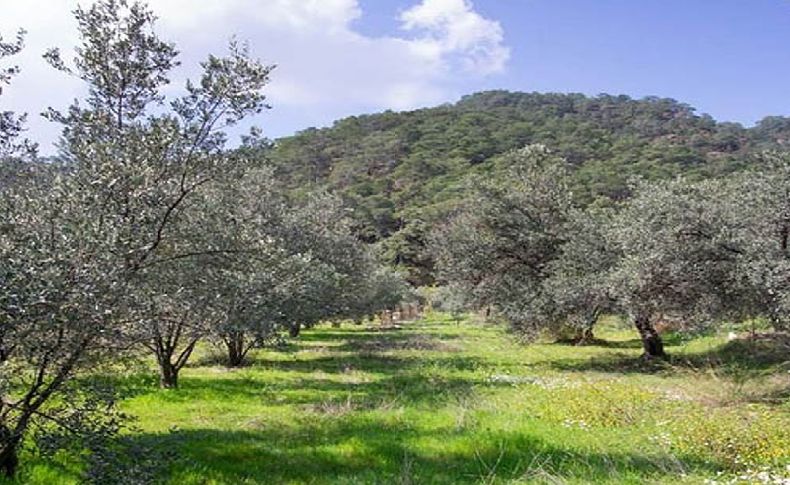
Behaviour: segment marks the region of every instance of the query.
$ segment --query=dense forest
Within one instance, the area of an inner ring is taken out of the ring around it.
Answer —
[[[310,129],[277,141],[271,157],[283,178],[299,192],[319,184],[340,193],[354,209],[357,233],[367,242],[381,242],[387,260],[408,270],[411,282],[422,284],[432,282],[431,261],[423,251],[425,234],[436,221],[444,217],[468,191],[467,182],[471,175],[501,173],[508,163],[502,159],[505,152],[531,144],[542,144],[573,166],[573,193],[583,204],[598,198],[620,200],[629,194],[629,178],[640,177],[651,180],[672,178],[681,174],[695,180],[735,172],[755,162],[754,154],[790,145],[790,117],[767,117],[749,129],[737,123],[718,122],[708,115],[698,115],[692,107],[671,99],[652,97],[636,100],[627,96],[537,93],[493,91],[466,96],[454,104],[407,112],[391,112],[351,117],[337,121],[331,128]]]

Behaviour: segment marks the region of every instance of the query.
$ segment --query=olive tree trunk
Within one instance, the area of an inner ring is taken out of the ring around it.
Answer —
[[[592,325],[588,327],[582,328],[578,330],[576,336],[574,340],[577,345],[585,345],[594,342],[595,338],[593,329]]]
[[[643,356],[645,359],[662,358],[666,357],[666,355],[661,337],[650,320],[648,316],[642,315],[637,315],[634,319],[635,326],[639,333],[642,341],[644,352]]]
[[[227,352],[227,363],[228,367],[242,367],[245,362],[245,358],[250,347],[247,345],[244,332],[240,331],[234,331],[226,333],[223,337]]]
[[[592,343],[595,339],[594,332],[594,327],[598,321],[601,311],[597,304],[586,316],[582,326],[577,330],[576,341],[577,345],[584,345]]]
[[[11,431],[6,425],[0,425],[0,475],[10,478],[15,476],[18,466],[18,451],[19,439],[13,436]]]
[[[169,362],[159,362],[160,374],[160,387],[164,389],[174,389],[178,388],[178,384],[179,370],[174,365]]]
[[[160,380],[160,387],[164,389],[174,389],[178,388],[178,379],[180,370],[185,366],[199,340],[197,337],[190,338],[182,350],[178,351],[182,338],[182,328],[179,326],[172,328],[163,336],[158,326],[156,334],[151,343],[150,347],[153,351],[156,357],[159,368]]]

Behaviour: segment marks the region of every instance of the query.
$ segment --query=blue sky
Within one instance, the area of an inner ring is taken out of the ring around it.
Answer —
[[[790,115],[790,0],[476,0],[474,5],[477,12],[500,23],[511,54],[506,70],[499,75],[470,84],[468,91],[491,88],[504,88],[513,90],[627,94],[637,97],[652,95],[671,97],[687,103],[721,120],[736,121],[749,125],[769,114]],[[361,3],[369,13],[360,23],[360,29],[369,32],[397,32],[396,12],[410,3],[402,0],[367,0]]]
[[[750,124],[769,114],[790,116],[790,0],[150,0],[151,7],[161,16],[158,32],[177,43],[183,53],[184,67],[174,74],[174,87],[198,72],[194,66],[209,52],[220,52],[231,34],[248,40],[256,56],[278,65],[268,92],[274,109],[254,120],[270,137],[282,136],[310,126],[323,126],[342,116],[388,109],[410,109],[454,100],[464,94],[487,89],[624,94],[636,97],[655,95],[676,98],[720,119]],[[57,128],[46,124],[36,114],[48,106],[65,107],[67,100],[82,94],[81,84],[49,70],[39,58],[45,48],[56,44],[67,51],[77,41],[69,12],[76,4],[75,0],[0,0],[0,32],[7,34],[18,26],[28,29],[28,49],[16,60],[24,72],[0,99],[0,108],[31,112],[30,134],[47,148],[57,136]]]
[[[482,14],[499,19],[506,35],[505,40],[513,52],[507,71],[492,84],[510,88],[544,91],[576,91],[591,94],[604,92],[637,96],[656,95],[676,98],[720,119],[750,124],[769,114],[790,115],[790,2],[786,0],[652,0],[522,1],[491,0],[478,3]]]

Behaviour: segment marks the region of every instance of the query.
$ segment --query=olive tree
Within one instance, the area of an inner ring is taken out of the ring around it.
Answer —
[[[227,350],[227,364],[233,367],[242,365],[249,351],[270,342],[281,330],[290,329],[293,321],[315,311],[314,300],[320,300],[323,288],[333,271],[307,250],[297,239],[303,235],[302,226],[294,227],[294,209],[277,190],[277,184],[269,170],[258,172],[247,192],[235,205],[233,220],[238,222],[244,234],[243,250],[215,272],[215,286],[222,297],[213,301],[212,308],[218,317],[212,327],[212,336]]]
[[[460,324],[463,314],[469,309],[467,304],[465,292],[451,283],[442,287],[436,288],[432,296],[431,306],[435,310],[449,313],[457,325]]]
[[[568,185],[569,176],[566,163],[542,146],[530,146],[512,153],[501,162],[510,167],[504,180],[486,180],[477,184],[469,200],[455,216],[435,234],[433,244],[440,274],[456,292],[464,294],[464,304],[480,307],[489,305],[520,330],[534,336],[538,331],[550,330],[558,334],[569,327],[578,343],[593,339],[593,328],[601,313],[614,310],[616,304],[607,276],[620,257],[619,248],[610,239],[606,230],[614,211],[601,202],[578,208]]]
[[[199,193],[193,195],[189,211],[184,211],[171,229],[171,237],[179,241],[179,251],[159,259],[157,264],[141,268],[142,282],[139,298],[146,307],[141,313],[144,322],[132,328],[132,337],[139,341],[153,353],[159,366],[161,387],[178,388],[178,374],[186,364],[199,341],[211,335],[228,317],[228,312],[250,311],[255,302],[263,299],[265,291],[260,282],[279,262],[275,257],[280,251],[271,249],[277,240],[278,221],[284,209],[269,170],[254,163],[248,163],[216,177],[204,185]]]
[[[384,310],[395,308],[405,302],[412,302],[418,299],[415,290],[409,285],[403,273],[385,265],[378,264],[375,258],[371,256],[365,273],[359,275],[355,287],[352,292],[347,292],[347,298],[351,299],[349,311],[342,316],[352,319],[357,322],[361,322],[366,317],[373,319],[376,314]]]
[[[761,302],[767,302],[773,315],[781,313],[779,301],[785,279],[782,264],[784,213],[788,193],[782,184],[782,169],[746,177],[754,187],[747,188],[740,182],[717,180],[693,183],[682,180],[634,185],[633,197],[613,208],[595,204],[582,208],[574,206],[567,185],[567,175],[561,161],[552,157],[545,149],[532,147],[515,153],[507,162],[514,166],[508,180],[481,183],[466,206],[437,235],[434,244],[441,277],[460,286],[476,305],[492,305],[517,328],[531,332],[570,324],[578,330],[580,340],[592,338],[592,328],[602,311],[624,312],[631,318],[643,344],[645,358],[660,357],[665,354],[661,337],[655,329],[655,320],[667,316],[677,317],[691,326],[757,313]]]
[[[355,234],[349,211],[338,197],[320,192],[310,194],[306,201],[296,206],[289,214],[289,240],[298,253],[310,259],[310,265],[298,287],[289,291],[290,298],[283,301],[285,308],[281,315],[287,319],[290,337],[298,337],[302,328],[309,328],[323,321],[339,322],[348,319],[359,321],[378,312],[414,298],[414,293],[403,274],[382,264],[378,253],[361,242]]]
[[[731,230],[734,234],[734,242],[740,250],[738,271],[740,287],[745,297],[741,304],[748,315],[765,317],[778,330],[787,330],[790,326],[790,154],[771,152],[760,155],[755,164],[756,169],[731,177],[726,183],[728,197],[721,202],[728,204]]]
[[[159,380],[161,388],[177,388],[179,373],[188,362],[197,345],[210,331],[212,318],[216,318],[211,311],[212,299],[220,297],[210,292],[215,289],[213,271],[219,257],[211,255],[199,255],[184,260],[164,262],[151,269],[156,275],[145,274],[136,290],[139,320],[130,328],[128,337],[132,342],[137,342],[153,354],[159,369]]]
[[[729,192],[723,182],[715,180],[694,183],[679,179],[670,182],[640,183],[634,187],[634,196],[626,202],[608,227],[611,239],[622,254],[610,277],[611,288],[623,309],[632,320],[641,338],[646,358],[665,356],[663,342],[654,325],[657,318],[674,315],[689,325],[711,322],[746,312],[749,289],[740,276],[739,265],[744,248],[737,239],[732,214],[733,205],[727,202]]]
[[[549,263],[548,277],[544,280],[542,290],[548,297],[550,304],[545,316],[547,320],[543,325],[552,327],[558,334],[567,328],[573,332],[573,339],[580,344],[592,341],[594,337],[594,327],[602,313],[618,310],[616,299],[609,283],[608,275],[620,259],[621,253],[617,245],[612,242],[608,234],[608,230],[615,213],[613,209],[604,205],[593,204],[585,208],[573,208],[563,229],[565,237],[558,256]]]
[[[354,233],[349,211],[338,197],[324,192],[317,192],[310,195],[289,214],[289,239],[296,250],[313,262],[309,277],[285,304],[292,311],[293,315],[284,314],[288,319],[289,334],[293,337],[298,336],[302,328],[309,328],[320,322],[353,316],[360,292],[364,291],[365,282],[376,267],[368,250]]]
[[[82,430],[69,415],[74,408],[62,397],[82,370],[115,357],[129,345],[129,328],[146,323],[148,307],[136,296],[151,294],[140,290],[157,286],[144,280],[156,276],[155,267],[171,262],[222,252],[224,248],[206,247],[179,239],[176,228],[196,206],[192,202],[208,183],[240,162],[224,151],[224,128],[266,107],[260,90],[267,83],[270,68],[250,58],[244,47],[232,44],[228,57],[208,57],[199,82],[187,84],[185,95],[166,104],[161,89],[169,82],[168,74],[177,64],[175,47],[153,34],[154,16],[144,5],[120,0],[102,0],[87,8],[77,8],[75,13],[81,40],[72,62],[66,62],[56,49],[46,55],[52,65],[85,81],[88,95],[63,113],[51,109],[46,116],[64,126],[61,147],[62,166],[48,179],[1,189],[0,198],[0,323],[4,358],[0,394],[0,469],[7,475],[15,474],[18,450],[32,426],[42,423],[60,424],[77,434]]]
[[[18,183],[18,179],[31,173],[21,174],[23,166],[10,159],[19,151],[17,142],[24,125],[24,115],[18,115],[11,111],[2,111],[0,115],[0,189],[8,187],[13,183]],[[0,34],[0,60],[17,54],[22,50],[23,44],[24,31],[20,29],[14,42],[4,42],[2,34]],[[18,66],[0,67],[0,98],[3,94],[3,86],[9,84],[12,79],[19,71]],[[4,343],[5,337],[12,330],[7,325],[0,325],[0,363],[6,362],[9,351]]]
[[[514,326],[525,332],[532,332],[542,327],[552,316],[551,295],[545,291],[545,283],[551,274],[552,262],[561,256],[561,249],[567,240],[565,231],[573,206],[571,193],[568,187],[568,173],[563,160],[553,155],[544,146],[534,145],[509,153],[503,162],[510,167],[504,179],[478,181],[466,203],[452,219],[436,231],[431,240],[440,279],[455,285],[466,293],[470,304],[479,307],[491,305]]]
[[[347,211],[338,198],[324,193],[309,194],[304,200],[289,200],[270,170],[262,168],[248,176],[233,200],[222,203],[215,201],[211,205],[224,212],[222,216],[209,218],[224,223],[224,230],[213,237],[221,239],[234,239],[221,244],[237,248],[232,254],[221,254],[221,264],[210,266],[210,280],[203,286],[211,317],[211,336],[227,351],[227,363],[231,366],[241,366],[250,351],[271,341],[285,330],[295,338],[303,327],[310,327],[321,321],[347,317],[354,312],[358,295],[372,271],[367,253],[362,243],[353,235]],[[230,194],[227,189],[217,194]]]

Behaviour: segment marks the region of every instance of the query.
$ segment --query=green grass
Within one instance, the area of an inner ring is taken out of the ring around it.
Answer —
[[[547,343],[521,345],[503,327],[465,321],[458,325],[438,314],[395,331],[380,332],[351,325],[338,329],[323,327],[305,332],[295,345],[285,351],[261,351],[247,369],[231,370],[203,362],[183,370],[179,391],[158,390],[154,376],[138,376],[123,382],[130,394],[121,407],[138,418],[134,440],[156,448],[176,450],[178,457],[162,475],[170,484],[325,483],[417,484],[510,483],[698,483],[712,477],[736,477],[749,469],[769,468],[783,474],[790,459],[790,368],[787,349],[770,342],[726,341],[717,335],[686,339],[669,336],[670,362],[645,364],[638,359],[641,349],[632,331],[609,321],[597,333],[603,341],[584,347]],[[77,483],[65,469],[37,463],[23,469],[21,480],[27,483]]]

